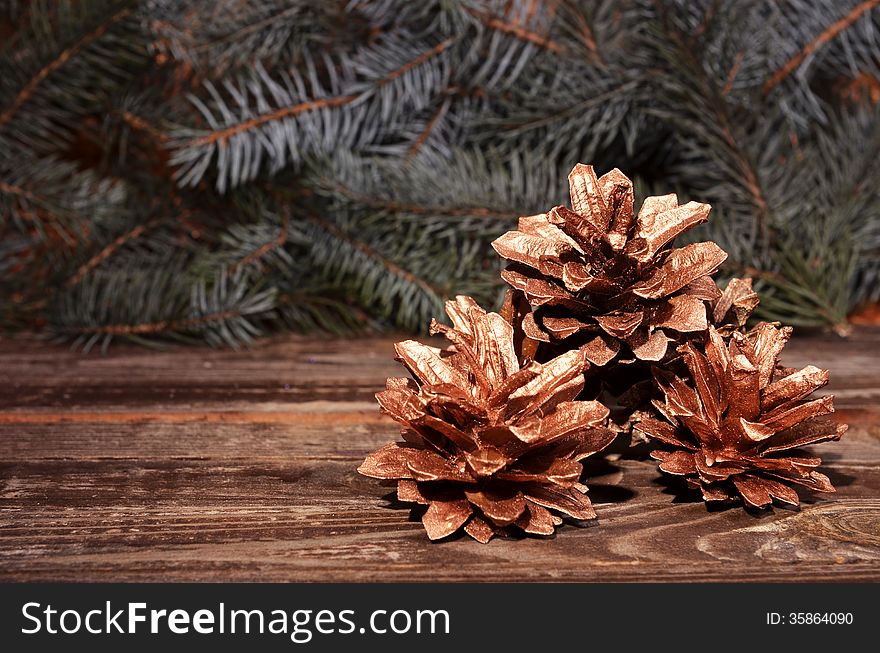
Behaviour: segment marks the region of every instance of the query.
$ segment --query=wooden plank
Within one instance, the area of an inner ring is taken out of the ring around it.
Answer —
[[[392,580],[415,581],[447,580],[682,581],[880,580],[880,376],[875,363],[880,330],[860,329],[849,341],[825,337],[795,338],[786,353],[786,364],[821,364],[832,370],[831,390],[853,427],[840,443],[815,447],[839,492],[829,496],[806,496],[802,509],[750,513],[740,509],[715,510],[676,495],[650,462],[634,452],[590,462],[588,472],[600,523],[584,528],[565,524],[553,538],[502,540],[482,546],[465,537],[430,544],[416,518],[377,482],[357,475],[355,469],[368,451],[396,437],[397,425],[377,414],[371,397],[388,375],[400,374],[387,337],[349,341],[289,339],[269,342],[247,352],[178,349],[158,353],[120,346],[107,356],[84,356],[34,341],[0,341],[0,372],[8,380],[0,390],[0,439],[5,445],[0,471],[0,580]]]

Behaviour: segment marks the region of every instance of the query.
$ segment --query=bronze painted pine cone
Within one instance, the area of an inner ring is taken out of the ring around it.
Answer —
[[[514,327],[497,313],[487,313],[468,297],[460,296],[446,306],[453,328],[432,322],[432,333],[443,333],[452,345],[444,351],[410,340],[395,344],[396,355],[415,379],[389,378],[385,390],[376,394],[381,409],[404,426],[401,433],[405,442],[391,443],[368,455],[358,471],[366,476],[397,481],[398,500],[427,505],[422,521],[431,540],[446,537],[461,529],[483,544],[497,534],[519,531],[550,536],[565,515],[581,521],[596,517],[581,480],[582,459],[606,447],[615,435],[605,427],[609,410],[596,401],[573,401],[585,385],[583,373],[589,364],[583,351],[573,350],[545,364],[520,359],[514,345]]]
[[[792,485],[800,485],[819,492],[834,492],[828,477],[816,471],[822,460],[797,452],[798,447],[839,439],[847,427],[827,416],[833,412],[832,395],[808,400],[808,395],[828,382],[828,372],[811,366],[798,370],[778,367],[778,358],[791,333],[791,328],[762,323],[749,333],[733,332],[727,343],[713,327],[709,329],[705,346],[701,348],[690,342],[679,348],[689,374],[684,378],[665,371],[655,371],[655,378],[666,399],[654,404],[664,420],[648,418],[634,426],[661,447],[652,453],[662,471],[685,477],[690,486],[700,489],[706,502],[741,498],[750,507],[769,507],[774,499],[793,505],[799,505],[799,497]]]
[[[597,178],[592,166],[577,164],[569,175],[572,209],[558,205],[546,213],[520,218],[517,231],[510,231],[492,242],[496,252],[511,262],[502,275],[509,285],[524,294],[533,310],[522,325],[529,338],[549,343],[564,343],[564,350],[586,345],[587,356],[594,365],[603,366],[614,359],[658,361],[674,351],[683,334],[703,333],[708,325],[706,302],[717,302],[721,294],[711,277],[727,256],[714,242],[701,242],[674,249],[669,246],[676,236],[707,220],[711,206],[695,202],[679,205],[675,194],[646,198],[636,217],[633,213],[633,189],[631,181],[617,168]]]

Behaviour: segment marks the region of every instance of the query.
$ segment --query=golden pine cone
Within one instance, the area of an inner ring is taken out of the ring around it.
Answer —
[[[645,198],[637,216],[633,216],[633,183],[617,168],[597,178],[592,166],[577,164],[569,176],[572,207],[556,206],[547,213],[519,218],[518,230],[507,232],[492,243],[498,254],[511,262],[502,275],[509,285],[524,294],[533,310],[522,325],[529,338],[549,343],[565,343],[566,349],[584,346],[592,364],[602,366],[615,359],[658,361],[665,357],[669,342],[683,342],[683,334],[704,333],[709,324],[706,302],[717,303],[721,295],[711,276],[728,255],[713,242],[701,242],[674,249],[669,245],[676,236],[707,220],[711,206],[693,201],[680,206],[675,194]]]
[[[689,373],[686,378],[664,371],[655,371],[655,378],[665,397],[664,402],[655,402],[655,406],[665,421],[652,418],[641,420],[634,427],[661,446],[652,453],[662,471],[685,477],[690,486],[700,489],[706,502],[741,498],[751,507],[769,507],[775,499],[793,505],[799,505],[799,496],[791,484],[800,485],[819,492],[833,492],[834,488],[826,476],[816,471],[822,460],[794,451],[803,446],[839,439],[848,428],[827,416],[834,411],[831,394],[808,401],[807,396],[828,382],[828,372],[810,365],[799,370],[778,367],[778,358],[791,333],[791,327],[780,328],[765,321],[747,334],[733,332],[726,344],[717,330],[711,327],[702,349],[690,341],[679,348]]]
[[[520,359],[514,345],[514,327],[497,313],[486,313],[471,297],[461,296],[445,305],[453,328],[432,322],[432,333],[443,333],[452,345],[444,351],[410,340],[395,344],[397,356],[415,378],[388,378],[385,390],[375,395],[383,411],[404,426],[401,433],[405,442],[391,443],[368,455],[358,471],[366,476],[397,481],[398,499],[428,506],[422,520],[431,540],[447,537],[461,528],[479,542],[488,542],[494,534],[518,531],[549,536],[562,521],[561,514],[581,521],[597,517],[580,480],[583,459],[607,446],[615,436],[606,426],[608,411],[600,402],[574,400],[584,387],[584,371],[589,365],[584,351],[573,350],[544,364]]]

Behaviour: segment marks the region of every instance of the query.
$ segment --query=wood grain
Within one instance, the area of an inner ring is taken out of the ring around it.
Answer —
[[[786,365],[814,364],[830,368],[838,413],[852,424],[842,442],[816,448],[839,492],[832,496],[806,496],[802,509],[750,513],[740,509],[708,510],[704,504],[680,497],[657,473],[655,465],[636,454],[616,455],[589,463],[591,495],[601,519],[591,527],[563,526],[553,538],[494,541],[484,547],[465,537],[431,544],[408,508],[393,501],[387,488],[354,472],[366,452],[396,437],[397,426],[377,413],[371,395],[401,369],[392,359],[391,339],[317,340],[290,338],[265,342],[247,352],[177,349],[160,352],[118,346],[108,356],[84,356],[32,339],[0,340],[0,442],[0,580],[207,581],[519,581],[687,581],[880,580],[880,373],[877,369],[880,329],[862,328],[846,341],[834,336],[795,337],[783,358]]]

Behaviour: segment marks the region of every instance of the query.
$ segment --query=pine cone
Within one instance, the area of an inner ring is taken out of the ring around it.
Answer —
[[[833,412],[832,395],[810,400],[804,398],[828,382],[828,372],[809,365],[801,370],[778,367],[778,358],[792,330],[762,322],[748,334],[733,332],[726,346],[718,331],[710,327],[703,352],[691,341],[679,348],[689,373],[689,379],[656,370],[655,377],[665,396],[665,402],[655,402],[655,406],[666,421],[650,418],[640,422],[634,427],[663,447],[652,453],[662,471],[685,477],[690,486],[701,489],[705,501],[729,500],[740,496],[749,506],[768,507],[774,498],[792,505],[799,505],[798,493],[787,484],[797,484],[819,492],[834,492],[828,477],[814,470],[822,463],[819,458],[802,456],[791,450],[810,444],[839,439],[847,427],[826,416]]]
[[[460,296],[445,307],[454,325],[451,329],[432,321],[431,333],[443,333],[453,346],[444,351],[410,340],[395,344],[396,355],[416,379],[392,378],[376,396],[383,411],[405,426],[401,433],[405,443],[391,443],[370,454],[357,471],[373,478],[397,480],[397,498],[429,506],[422,520],[431,540],[451,535],[460,528],[479,541],[488,542],[493,535],[517,530],[549,536],[562,521],[557,512],[582,521],[596,516],[580,479],[582,468],[581,460],[607,446],[615,435],[605,427],[609,410],[596,401],[573,401],[584,387],[583,372],[589,365],[583,351],[573,350],[545,364],[519,360],[514,344],[514,328],[497,313],[487,313],[469,297]]]
[[[566,350],[586,344],[589,360],[596,365],[605,365],[616,357],[624,344],[623,358],[657,361],[665,356],[669,340],[680,341],[683,333],[704,332],[708,325],[706,303],[717,301],[721,295],[711,276],[725,259],[727,254],[712,242],[694,243],[678,249],[668,247],[676,236],[707,220],[710,205],[692,202],[679,206],[675,194],[646,198],[636,218],[633,214],[633,190],[631,181],[617,168],[597,179],[592,166],[577,164],[569,176],[573,210],[558,205],[545,214],[521,217],[517,231],[508,232],[492,243],[498,254],[512,262],[501,275],[512,287],[524,293],[534,310],[522,325],[528,337],[550,343],[565,343]]]

